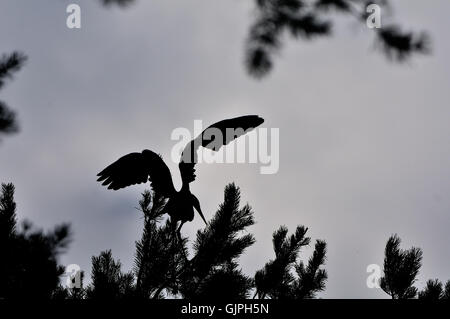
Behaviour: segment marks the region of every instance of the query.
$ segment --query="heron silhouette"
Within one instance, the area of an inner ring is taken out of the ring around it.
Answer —
[[[177,235],[181,239],[180,231],[184,223],[194,219],[194,207],[207,226],[207,222],[201,210],[199,200],[190,191],[189,184],[195,180],[195,166],[198,159],[197,152],[200,146],[216,151],[233,140],[247,133],[263,123],[264,119],[256,115],[247,115],[220,121],[208,127],[200,134],[186,145],[181,155],[179,166],[182,182],[182,186],[179,192],[175,189],[170,171],[160,155],[150,150],[145,149],[140,153],[131,153],[122,157],[97,174],[99,182],[110,189],[117,190],[131,185],[143,183],[150,181],[153,191],[168,200],[163,209],[163,213],[168,213],[176,228],[178,221],[182,222],[177,229]]]

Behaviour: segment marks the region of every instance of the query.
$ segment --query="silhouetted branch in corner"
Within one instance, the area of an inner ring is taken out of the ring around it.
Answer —
[[[290,0],[256,0],[256,20],[250,29],[247,45],[246,54],[247,69],[250,74],[258,78],[267,75],[273,65],[273,57],[280,49],[282,44],[281,40],[285,33],[294,38],[300,38],[307,40],[332,35],[333,23],[328,12],[333,11],[355,18],[365,26],[368,16],[366,9],[367,5],[374,3],[382,7],[384,11],[388,5],[388,1],[363,1],[341,0],[318,0],[312,1]],[[402,62],[416,53],[430,53],[430,41],[428,35],[423,32],[418,34],[411,32],[403,32],[399,26],[394,24],[391,24],[373,29],[377,45],[389,58]]]
[[[282,40],[286,34],[295,39],[309,40],[332,35],[334,25],[331,13],[336,12],[354,19],[365,26],[369,15],[366,9],[369,4],[376,4],[380,6],[382,12],[390,11],[389,1],[384,0],[255,0],[255,20],[250,28],[245,49],[245,62],[248,73],[255,78],[261,78],[265,76],[272,70],[274,57],[280,50],[282,46]],[[399,62],[405,61],[415,54],[427,54],[431,52],[430,38],[426,32],[419,32],[403,31],[398,24],[383,22],[381,28],[370,29],[374,35],[376,46],[391,60]],[[106,6],[114,4],[124,7],[136,1],[132,0],[99,0]],[[383,15],[383,21],[387,18]]]
[[[0,89],[2,89],[6,82],[6,79],[11,79],[14,73],[20,70],[20,69],[24,64],[27,59],[25,55],[19,52],[14,52],[8,55],[4,54],[0,59]],[[16,133],[18,130],[18,126],[15,112],[8,107],[3,101],[0,101],[0,138],[2,134],[7,134]]]
[[[16,205],[14,201],[14,186],[10,184],[2,184],[0,199],[0,250],[2,254],[2,261],[0,265],[0,299],[22,298],[47,299],[51,298],[59,285],[59,276],[63,274],[64,268],[57,261],[59,255],[66,251],[70,242],[70,227],[66,224],[55,227],[53,231],[45,233],[39,230],[34,230],[29,222],[24,222],[21,228],[17,230]]]

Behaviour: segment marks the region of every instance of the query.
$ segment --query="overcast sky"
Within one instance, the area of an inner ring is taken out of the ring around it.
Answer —
[[[328,243],[327,269],[329,276],[323,298],[386,298],[384,291],[366,287],[367,264],[382,264],[385,243],[391,234],[398,233],[403,240],[402,247],[419,246],[425,252],[417,286],[422,287],[429,278],[450,279],[449,223],[450,203],[450,89],[449,1],[395,0],[395,19],[409,29],[430,31],[433,41],[433,54],[401,65],[391,63],[374,50],[371,31],[347,19],[340,21],[333,37],[312,42],[288,41],[275,61],[275,68],[267,78],[257,81],[247,75],[244,68],[244,44],[253,13],[253,0],[202,1],[142,0],[125,10],[101,7],[97,1],[24,0],[1,0],[0,5],[0,54],[20,49],[30,57],[28,63],[2,91],[0,98],[18,112],[22,132],[3,139],[0,145],[0,181],[15,183],[19,219],[28,219],[47,229],[60,222],[72,222],[74,239],[69,251],[62,259],[63,264],[79,264],[89,275],[91,257],[109,248],[127,271],[132,268],[136,241],[140,238],[143,220],[135,208],[145,186],[136,186],[113,193],[96,182],[96,173],[122,155],[147,148],[162,154],[171,170],[177,187],[181,185],[177,165],[170,158],[172,130],[180,126],[193,130],[194,120],[199,118],[206,125],[224,118],[256,113],[265,119],[264,127],[280,129],[280,168],[277,174],[261,176],[258,164],[200,164],[197,168],[197,181],[191,184],[191,190],[200,200],[207,219],[212,217],[223,198],[224,185],[233,181],[241,187],[243,204],[247,202],[253,207],[257,224],[250,228],[258,241],[240,258],[244,271],[251,275],[273,256],[271,233],[281,225],[287,225],[292,232],[299,223],[308,227],[312,240],[323,239]],[[66,27],[66,6],[72,1],[81,5],[82,29],[72,31]],[[198,217],[183,227],[183,232],[192,239],[203,222]],[[311,251],[307,249],[302,256],[307,259]]]

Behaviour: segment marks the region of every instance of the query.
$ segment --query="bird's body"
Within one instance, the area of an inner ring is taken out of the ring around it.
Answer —
[[[249,115],[220,121],[210,126],[206,129],[186,146],[181,156],[179,167],[182,180],[182,187],[178,192],[173,185],[171,174],[169,169],[160,156],[151,150],[145,150],[140,153],[131,153],[122,157],[107,167],[97,175],[99,181],[110,189],[117,190],[134,184],[145,183],[150,180],[153,191],[168,200],[164,207],[163,212],[168,214],[174,222],[181,222],[178,232],[183,224],[188,221],[192,221],[194,217],[194,208],[207,225],[206,220],[201,210],[199,201],[190,191],[189,184],[195,180],[195,165],[197,162],[197,151],[200,146],[208,148],[216,151],[222,146],[262,124],[264,120],[258,116],[254,115]],[[236,132],[230,136],[226,135],[228,129],[232,129]],[[222,133],[221,139],[218,139],[217,132]],[[211,136],[216,137],[211,143]],[[210,131],[214,131],[213,135]]]
[[[181,188],[181,190],[175,193],[168,201],[165,206],[163,211],[169,215],[174,221],[179,221],[183,222],[192,221],[194,218],[194,205],[195,199],[194,201],[195,196],[190,192],[189,188]]]

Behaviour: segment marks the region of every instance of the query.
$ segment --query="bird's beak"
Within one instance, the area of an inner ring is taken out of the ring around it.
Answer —
[[[209,225],[208,224],[199,206],[198,211],[198,212],[201,217],[205,223],[205,225]]]
[[[207,226],[208,224],[204,216],[200,207],[200,205],[199,201],[195,198],[194,205],[193,205],[194,207],[197,211],[205,223]]]

